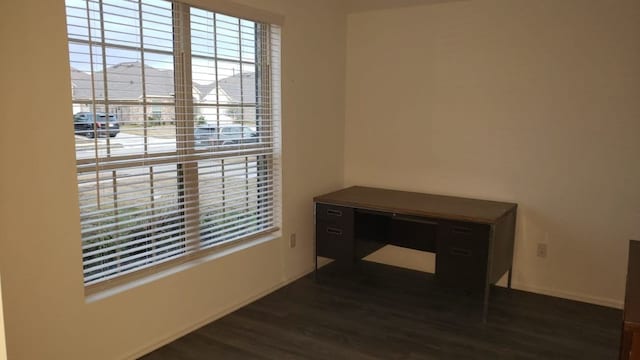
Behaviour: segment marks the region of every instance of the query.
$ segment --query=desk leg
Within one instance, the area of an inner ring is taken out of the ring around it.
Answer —
[[[512,267],[510,267],[508,271],[508,275],[507,284],[508,289],[511,289],[512,287]]]
[[[487,322],[488,308],[489,303],[490,283],[485,286],[484,297],[483,307],[482,322],[484,324],[488,323]]]
[[[317,284],[318,281],[318,260],[317,255],[315,255],[315,259],[314,274],[314,279]]]

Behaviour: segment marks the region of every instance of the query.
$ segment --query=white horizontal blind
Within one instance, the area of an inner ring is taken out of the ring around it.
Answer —
[[[276,229],[278,222],[279,112],[279,30],[276,26],[249,21],[162,0],[66,0],[67,13],[78,181],[81,216],[85,284],[92,284],[194,253],[200,250]]]

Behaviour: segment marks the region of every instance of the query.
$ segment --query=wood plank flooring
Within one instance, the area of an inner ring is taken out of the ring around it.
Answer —
[[[604,360],[617,358],[620,335],[622,314],[620,310],[501,288],[492,288],[488,324],[481,324],[482,304],[479,296],[438,288],[434,275],[363,261],[358,267],[347,272],[332,264],[320,269],[318,282],[309,275],[239,310],[145,356],[144,360],[257,359],[492,359],[584,359]]]

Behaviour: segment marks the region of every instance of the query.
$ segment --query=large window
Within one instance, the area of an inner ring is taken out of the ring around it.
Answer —
[[[251,238],[276,230],[278,224],[279,102],[279,30],[277,26],[247,20],[164,0],[66,0],[73,109],[73,128],[75,132],[78,188],[81,219],[84,278],[87,286],[222,245]]]

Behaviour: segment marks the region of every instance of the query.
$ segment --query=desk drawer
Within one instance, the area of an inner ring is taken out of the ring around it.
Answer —
[[[316,206],[316,219],[320,220],[324,220],[339,225],[343,227],[353,227],[354,217],[354,212],[353,208],[317,203]]]
[[[483,289],[486,281],[487,265],[488,261],[489,225],[454,222],[449,221],[441,223],[438,232],[437,244],[436,273],[438,279],[443,285],[453,287],[471,290]]]
[[[355,246],[353,232],[353,226],[341,226],[333,222],[318,220],[316,222],[316,255],[337,260],[342,260],[353,261],[355,254]]]

